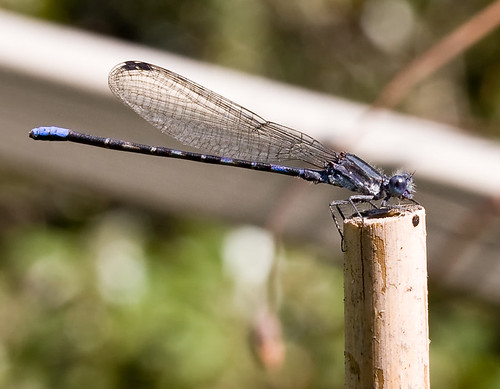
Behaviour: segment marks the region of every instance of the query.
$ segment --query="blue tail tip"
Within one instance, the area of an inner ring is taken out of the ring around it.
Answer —
[[[33,139],[40,140],[58,140],[58,139],[62,140],[68,136],[70,130],[54,126],[48,126],[46,127],[39,127],[32,129],[29,133],[29,137]]]

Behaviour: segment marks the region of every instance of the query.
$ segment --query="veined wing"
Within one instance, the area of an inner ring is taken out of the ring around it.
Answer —
[[[215,155],[262,162],[279,162],[287,160],[301,160],[323,169],[325,161],[337,161],[337,154],[313,138],[299,131],[265,120],[247,109],[175,73],[157,66],[138,61],[127,61],[116,66],[109,74],[109,87],[116,96],[151,124],[184,144]]]

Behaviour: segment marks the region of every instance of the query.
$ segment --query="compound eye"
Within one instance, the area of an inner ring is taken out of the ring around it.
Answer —
[[[406,178],[404,176],[400,175],[394,175],[389,181],[389,190],[392,196],[399,197],[403,195],[407,189],[408,182]]]

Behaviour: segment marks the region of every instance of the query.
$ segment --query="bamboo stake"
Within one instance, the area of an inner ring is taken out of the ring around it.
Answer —
[[[402,211],[396,211],[391,215],[379,218],[366,218],[362,220],[358,217],[346,220],[344,226],[346,249],[344,271],[345,306],[345,389],[361,388],[429,388],[429,349],[428,326],[425,211],[421,206]]]

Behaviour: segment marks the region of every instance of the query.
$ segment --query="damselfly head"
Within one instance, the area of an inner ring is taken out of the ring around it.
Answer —
[[[411,199],[414,191],[413,180],[413,175],[408,173],[400,173],[392,176],[389,180],[387,184],[385,189],[387,193],[390,197],[395,197],[400,198]]]

